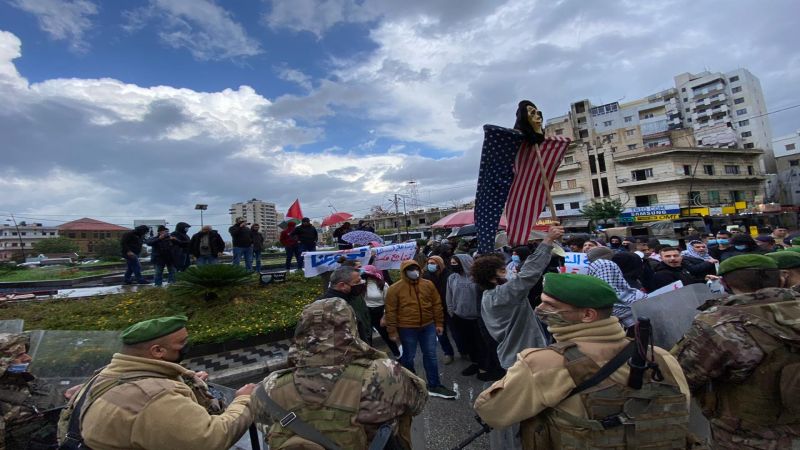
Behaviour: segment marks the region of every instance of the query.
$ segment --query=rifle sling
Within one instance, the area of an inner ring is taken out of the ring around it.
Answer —
[[[599,369],[596,373],[576,387],[569,393],[568,397],[575,395],[596,385],[606,379],[624,364],[631,356],[636,346],[636,340],[629,342],[629,344],[612,359]]]

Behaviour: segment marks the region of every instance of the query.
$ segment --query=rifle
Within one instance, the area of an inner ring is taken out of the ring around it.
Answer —
[[[473,433],[461,442],[456,446],[451,449],[453,450],[461,450],[470,444],[479,437],[483,435],[492,431],[492,428],[481,420],[480,416],[476,415],[475,418],[477,422],[481,425],[481,429]]]
[[[655,361],[655,356],[653,352],[651,339],[652,335],[652,326],[649,318],[645,317],[640,317],[634,327],[635,335],[634,339],[636,343],[634,351],[628,362],[630,369],[628,381],[628,387],[638,390],[642,388],[644,375],[647,369],[653,369],[652,378],[656,381],[661,381],[664,379],[658,365]],[[652,357],[651,361],[647,359],[648,352],[648,345]]]

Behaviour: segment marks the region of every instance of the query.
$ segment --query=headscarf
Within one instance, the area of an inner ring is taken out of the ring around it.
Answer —
[[[587,258],[591,263],[599,259],[603,259],[610,260],[614,255],[614,251],[607,247],[597,247],[590,249],[587,253]]]
[[[617,294],[619,301],[613,308],[613,314],[618,317],[625,327],[631,326],[634,322],[631,310],[631,306],[634,302],[647,298],[647,294],[631,287],[625,279],[618,265],[612,261],[603,259],[599,259],[589,264],[588,269],[588,274],[594,276],[603,280],[611,286]]]
[[[367,265],[363,267],[364,272],[364,276],[371,278],[375,281],[379,288],[379,289],[383,290],[385,285],[385,281],[383,275],[384,274],[373,265]]]
[[[339,377],[352,361],[358,359],[367,359],[372,360],[386,358],[385,354],[371,347],[359,338],[357,322],[352,308],[341,298],[328,298],[318,300],[305,307],[301,314],[288,355],[290,366],[294,368],[294,383],[299,393],[304,400],[317,403],[321,403],[328,397]]]
[[[710,259],[712,257],[708,253],[708,251],[701,253],[697,252],[694,248],[693,245],[697,243],[703,243],[698,240],[692,240],[687,247],[688,248],[681,253],[682,255],[699,259],[706,260]]]
[[[29,341],[28,336],[24,334],[6,333],[0,333],[0,376],[4,375],[9,365],[22,354],[27,352],[27,348]]]

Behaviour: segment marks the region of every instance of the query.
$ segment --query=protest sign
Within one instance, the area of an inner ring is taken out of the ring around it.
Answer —
[[[402,262],[408,260],[413,259],[416,253],[417,246],[415,241],[380,247],[374,248],[375,257],[373,265],[379,270],[399,269]]]
[[[570,273],[587,274],[589,262],[585,253],[569,252],[565,252],[565,265],[560,267],[559,269],[561,273]]]
[[[649,293],[648,296],[652,297],[673,291],[681,288],[685,286],[682,281],[678,279],[678,281],[672,283],[655,290]]]
[[[328,271],[332,271],[341,266],[337,261],[340,256],[344,256],[349,260],[358,260],[364,265],[368,264],[371,254],[370,247],[366,246],[352,249],[333,251],[303,252],[304,262],[303,268],[305,277],[312,277]]]

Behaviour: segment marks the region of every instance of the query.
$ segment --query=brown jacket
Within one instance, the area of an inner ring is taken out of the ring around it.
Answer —
[[[192,389],[181,380],[181,375],[194,373],[174,363],[125,355],[116,353],[111,362],[100,374],[115,377],[134,372],[150,372],[164,376],[164,378],[146,378],[119,385],[100,396],[86,411],[82,421],[81,432],[87,446],[95,450],[128,449],[228,449],[244,434],[253,419],[249,406],[250,396],[237,396],[221,415],[210,415],[196,400]]]
[[[388,288],[385,301],[385,317],[388,333],[393,338],[398,336],[397,328],[417,328],[434,323],[438,327],[442,327],[444,323],[444,316],[441,299],[434,284],[430,281],[421,278],[422,272],[417,262],[413,260],[408,260],[401,263],[400,275],[401,279]],[[405,272],[409,267],[416,267],[420,272],[420,278],[416,280],[409,280]]]

